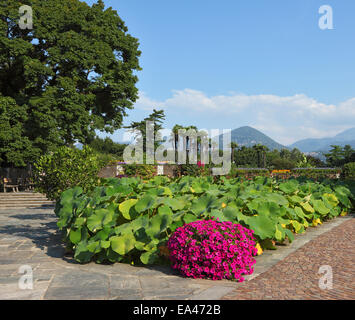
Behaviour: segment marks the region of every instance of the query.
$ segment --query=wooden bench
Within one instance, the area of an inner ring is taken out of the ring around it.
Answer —
[[[19,190],[19,185],[15,183],[9,178],[4,178],[2,179],[3,185],[3,192],[5,193],[7,188],[13,188],[11,189],[15,192],[18,192]]]

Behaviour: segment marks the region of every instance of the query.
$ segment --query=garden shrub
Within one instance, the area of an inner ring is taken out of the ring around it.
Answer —
[[[232,279],[243,281],[242,274],[253,274],[253,265],[257,261],[252,257],[257,255],[256,243],[254,242],[253,231],[246,228],[239,224],[234,224],[231,222],[220,222],[211,220],[205,221],[195,221],[178,228],[170,238],[167,245],[170,252],[170,258],[172,262],[172,268],[180,271],[184,276],[196,278],[212,278],[213,280]]]
[[[123,164],[125,175],[125,176],[130,177],[140,177],[143,179],[149,179],[153,178],[156,174],[157,169],[155,165],[141,164],[125,164],[124,166]]]
[[[343,168],[343,173],[346,179],[348,179],[355,180],[355,162],[352,162],[345,164]]]
[[[242,168],[232,167],[232,169],[229,175],[227,176],[232,177],[240,177],[247,178],[255,176],[269,176],[270,174],[269,170],[268,169],[258,168]]]
[[[341,173],[341,169],[325,168],[296,168],[291,170],[291,175],[295,175],[301,177],[305,177],[311,179],[318,179],[316,180],[326,179],[331,177],[335,177]]]
[[[37,191],[46,194],[47,198],[53,200],[57,200],[62,192],[72,187],[79,186],[86,192],[98,185],[98,173],[102,167],[106,166],[106,162],[100,158],[91,148],[84,146],[82,150],[74,148],[65,147],[61,147],[54,152],[43,156],[34,164],[34,176],[35,186]]]
[[[271,164],[272,169],[277,169],[275,170],[284,169],[293,169],[296,165],[296,163],[288,159],[278,158],[277,158],[273,160]]]
[[[179,175],[184,176],[188,176],[197,177],[207,175],[210,171],[209,165],[202,164],[200,161],[196,164],[185,164],[179,165]]]

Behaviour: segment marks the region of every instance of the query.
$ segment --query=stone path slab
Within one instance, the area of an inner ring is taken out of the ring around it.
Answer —
[[[139,267],[118,263],[111,265],[101,265],[93,263],[82,265],[75,262],[71,256],[66,256],[60,233],[56,225],[57,219],[52,209],[10,209],[0,211],[0,299],[58,299],[67,300],[98,299],[141,300],[161,300],[165,299],[174,300],[188,300],[192,299],[215,300],[233,294],[242,284],[226,280],[218,281],[183,278],[167,266],[155,267]],[[349,216],[323,224],[320,228],[310,228],[305,234],[297,236],[295,241],[289,246],[283,246],[274,252],[268,252],[257,258],[255,274],[249,277],[245,283],[251,283],[254,278],[266,272],[276,264],[309,241],[349,220]],[[31,266],[33,274],[33,289],[19,289],[19,279],[24,275],[19,273],[19,268],[24,265]]]

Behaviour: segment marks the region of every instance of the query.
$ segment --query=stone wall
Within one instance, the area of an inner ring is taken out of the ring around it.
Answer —
[[[101,178],[108,178],[122,176],[124,175],[124,165],[120,164],[116,165],[115,163],[114,165],[110,165],[105,167],[101,169],[98,175]],[[178,174],[178,166],[176,165],[164,164],[157,164],[159,165],[155,165],[156,169],[156,175],[163,175],[171,177],[176,177]]]

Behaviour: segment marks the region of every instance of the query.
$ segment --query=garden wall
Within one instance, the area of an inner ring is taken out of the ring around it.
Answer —
[[[256,176],[277,177],[283,179],[303,177],[318,179],[326,178],[331,179],[340,179],[342,171],[338,168],[299,168],[291,170],[271,170],[260,168],[235,168],[226,176],[230,178],[237,177],[242,177],[247,179],[251,179]],[[171,177],[177,177],[181,171],[179,165],[171,164],[159,164],[155,165],[135,165],[137,166],[148,167],[152,168],[153,175],[165,175]],[[102,169],[99,173],[99,177],[105,178],[114,177],[130,176],[125,171],[126,164],[122,163],[115,163],[117,164],[112,164]]]

